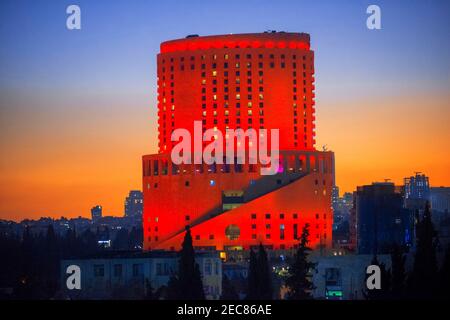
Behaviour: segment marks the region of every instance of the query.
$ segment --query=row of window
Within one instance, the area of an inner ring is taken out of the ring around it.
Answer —
[[[168,263],[156,263],[156,276],[166,276],[171,275],[173,271],[170,267]],[[143,276],[144,272],[144,264],[132,264],[132,277],[139,277]],[[94,277],[105,277],[105,268],[103,264],[98,264],[93,266],[94,270]],[[114,264],[112,272],[113,277],[119,278],[123,277],[123,264]],[[207,275],[211,275],[211,260],[207,260],[205,266],[205,271]],[[217,267],[216,265],[216,275],[217,273]]]
[[[171,175],[198,173],[208,172],[209,173],[215,173],[220,172],[230,174],[232,167],[235,173],[241,173],[245,171],[245,167],[250,172],[256,172],[258,165],[250,163],[246,165],[239,163],[237,157],[231,165],[230,160],[224,157],[223,164],[214,163],[209,165],[205,164],[191,164],[182,166],[171,163]],[[285,159],[280,158],[280,166],[279,173],[287,172],[292,173],[312,170],[313,171],[318,171],[321,173],[328,173],[329,163],[326,159],[311,157],[307,158],[304,154],[299,156],[290,156]],[[169,161],[165,160],[147,160],[144,164],[144,176],[149,176],[168,175],[170,170],[169,165]],[[189,181],[186,181],[186,186],[189,186]],[[318,180],[316,180],[316,185],[318,185]],[[322,181],[325,185],[325,180]]]
[[[269,213],[267,213],[263,215],[265,219],[271,219],[272,215]],[[285,213],[280,213],[278,216],[281,220],[285,219]],[[253,220],[257,219],[257,215],[256,213],[252,213],[251,215],[251,219]],[[292,216],[293,219],[298,219],[299,215],[298,213],[293,213]],[[320,214],[318,213],[316,213],[315,216],[316,219],[320,219]],[[326,219],[326,214],[323,214],[323,219]]]
[[[104,277],[105,273],[105,268],[103,264],[98,264],[93,266],[94,270],[94,277]],[[138,277],[143,275],[143,264],[133,264],[132,267],[132,276],[134,277]],[[113,267],[113,276],[116,277],[122,277],[123,275],[123,265],[121,264],[114,264]]]
[[[241,69],[241,65],[240,62],[236,62],[233,66],[237,69]],[[229,69],[229,63],[224,61],[223,65],[223,69]],[[280,63],[280,68],[284,69],[285,67],[286,69],[286,62],[282,61]],[[180,71],[185,71],[186,69],[184,64],[182,64],[178,67]],[[252,67],[252,63],[248,61],[245,65],[248,70]],[[258,66],[259,70],[264,68],[264,63],[259,61]],[[271,69],[275,68],[275,62],[272,61],[268,64]],[[212,62],[211,67],[213,69],[217,69],[217,64]],[[189,70],[195,70],[195,64],[191,64]],[[206,69],[206,65],[205,64],[201,64],[201,70],[205,70]],[[295,69],[297,68],[297,63],[292,63],[292,68]],[[174,72],[174,66],[170,66],[169,70],[171,71],[169,72]],[[162,72],[164,73],[166,72],[166,68],[162,66]],[[306,64],[302,64],[303,69],[306,69]],[[214,73],[213,76],[217,76]]]
[[[229,71],[225,70],[224,72],[223,70],[224,82],[224,83],[228,85]],[[166,88],[167,86],[165,80],[167,75],[163,74],[162,79],[161,87]],[[263,79],[262,78],[264,74],[264,73],[261,69],[258,73],[259,79],[259,83],[263,83]],[[172,73],[170,76],[171,80],[169,84],[170,87],[174,89],[175,85],[173,81],[174,80],[174,76]],[[219,75],[217,70],[212,70],[211,73],[212,78],[213,76],[213,80]],[[237,82],[235,83],[240,83],[240,79],[238,77],[242,76],[241,75],[240,71],[236,71],[235,74]],[[252,71],[247,71],[246,75],[247,75],[248,78],[252,77]],[[206,78],[206,72],[202,70],[201,76],[202,78]],[[292,74],[293,78],[297,77],[297,71],[293,71]],[[304,72],[302,74],[304,79],[306,79],[306,72],[302,71]],[[206,84],[206,79],[202,79],[202,85]]]
[[[251,54],[242,55],[242,57],[244,57],[247,59],[252,59],[253,55]],[[229,60],[231,55],[229,54],[224,54],[223,57],[224,60]],[[241,54],[235,54],[234,57],[236,60],[240,60],[241,58]],[[212,60],[218,60],[218,55],[216,54],[211,55]],[[287,58],[285,54],[281,54],[280,53],[279,58],[283,60]],[[257,55],[258,59],[262,59],[264,58],[264,54],[259,54]],[[269,54],[269,58],[271,59],[275,59],[275,54]],[[183,61],[188,60],[184,57],[180,57],[180,62],[185,62]],[[301,58],[304,62],[306,60],[306,56],[302,54]],[[173,57],[169,59],[170,63],[174,63],[175,59]],[[206,55],[202,55],[200,60],[206,60]],[[297,55],[293,55],[291,56],[293,60],[297,60]],[[190,61],[195,61],[195,56],[190,56]],[[162,63],[164,64],[166,63],[166,59],[162,59]],[[277,54],[277,58],[278,60],[278,56]]]

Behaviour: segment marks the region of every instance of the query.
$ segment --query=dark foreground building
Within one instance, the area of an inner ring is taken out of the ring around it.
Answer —
[[[397,187],[392,183],[372,183],[374,184],[358,187],[355,195],[356,231],[357,252],[360,254],[375,254],[390,253],[393,245],[410,246],[413,238],[414,226],[414,216],[412,211],[403,207],[403,194],[401,188]]]

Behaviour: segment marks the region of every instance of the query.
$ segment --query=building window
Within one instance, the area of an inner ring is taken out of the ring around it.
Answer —
[[[138,277],[143,275],[143,264],[133,264],[132,267],[132,271],[133,277]]]
[[[284,224],[280,224],[280,239],[283,240],[285,239],[285,226]]]
[[[94,276],[97,277],[104,277],[104,265],[94,265]]]
[[[265,216],[266,219],[270,219],[271,217],[271,216],[268,212]]]
[[[252,213],[251,215],[251,219],[256,219],[256,213]]]
[[[115,264],[114,267],[114,277],[122,277],[122,264]]]
[[[205,275],[210,276],[212,273],[212,264],[210,259],[208,259],[207,261],[206,259],[205,266]]]
[[[156,273],[158,276],[162,276],[163,274],[163,270],[162,263],[157,263],[156,266]]]

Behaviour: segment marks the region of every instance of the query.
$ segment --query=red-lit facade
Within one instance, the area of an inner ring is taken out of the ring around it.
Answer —
[[[144,249],[179,249],[185,227],[190,225],[195,246],[220,250],[247,248],[262,243],[274,249],[289,249],[295,246],[304,224],[310,223],[311,246],[331,246],[332,221],[331,198],[334,173],[333,153],[315,151],[314,54],[310,49],[310,41],[308,33],[271,33],[192,37],[162,43],[158,61],[158,126],[159,154],[143,156],[144,230]],[[225,129],[279,129],[280,141],[280,169],[278,175],[260,176],[259,165],[175,165],[171,162],[170,153],[175,142],[171,142],[171,133],[178,128],[188,129],[193,134],[193,121],[201,121],[203,130],[215,128],[225,133]]]

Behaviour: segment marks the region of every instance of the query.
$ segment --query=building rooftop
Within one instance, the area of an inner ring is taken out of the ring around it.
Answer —
[[[94,254],[82,255],[75,257],[70,257],[63,260],[82,260],[105,259],[132,259],[155,258],[175,258],[178,256],[178,252],[174,251],[158,250],[146,251],[137,250],[133,251],[107,251],[99,252]],[[197,251],[195,256],[205,256],[218,257],[219,253],[215,251]]]
[[[172,40],[161,43],[160,52],[165,53],[180,51],[205,50],[210,49],[235,48],[277,48],[304,49],[309,50],[310,46],[310,35],[306,33],[276,32],[255,33],[219,35],[206,36],[190,35],[185,38]]]

